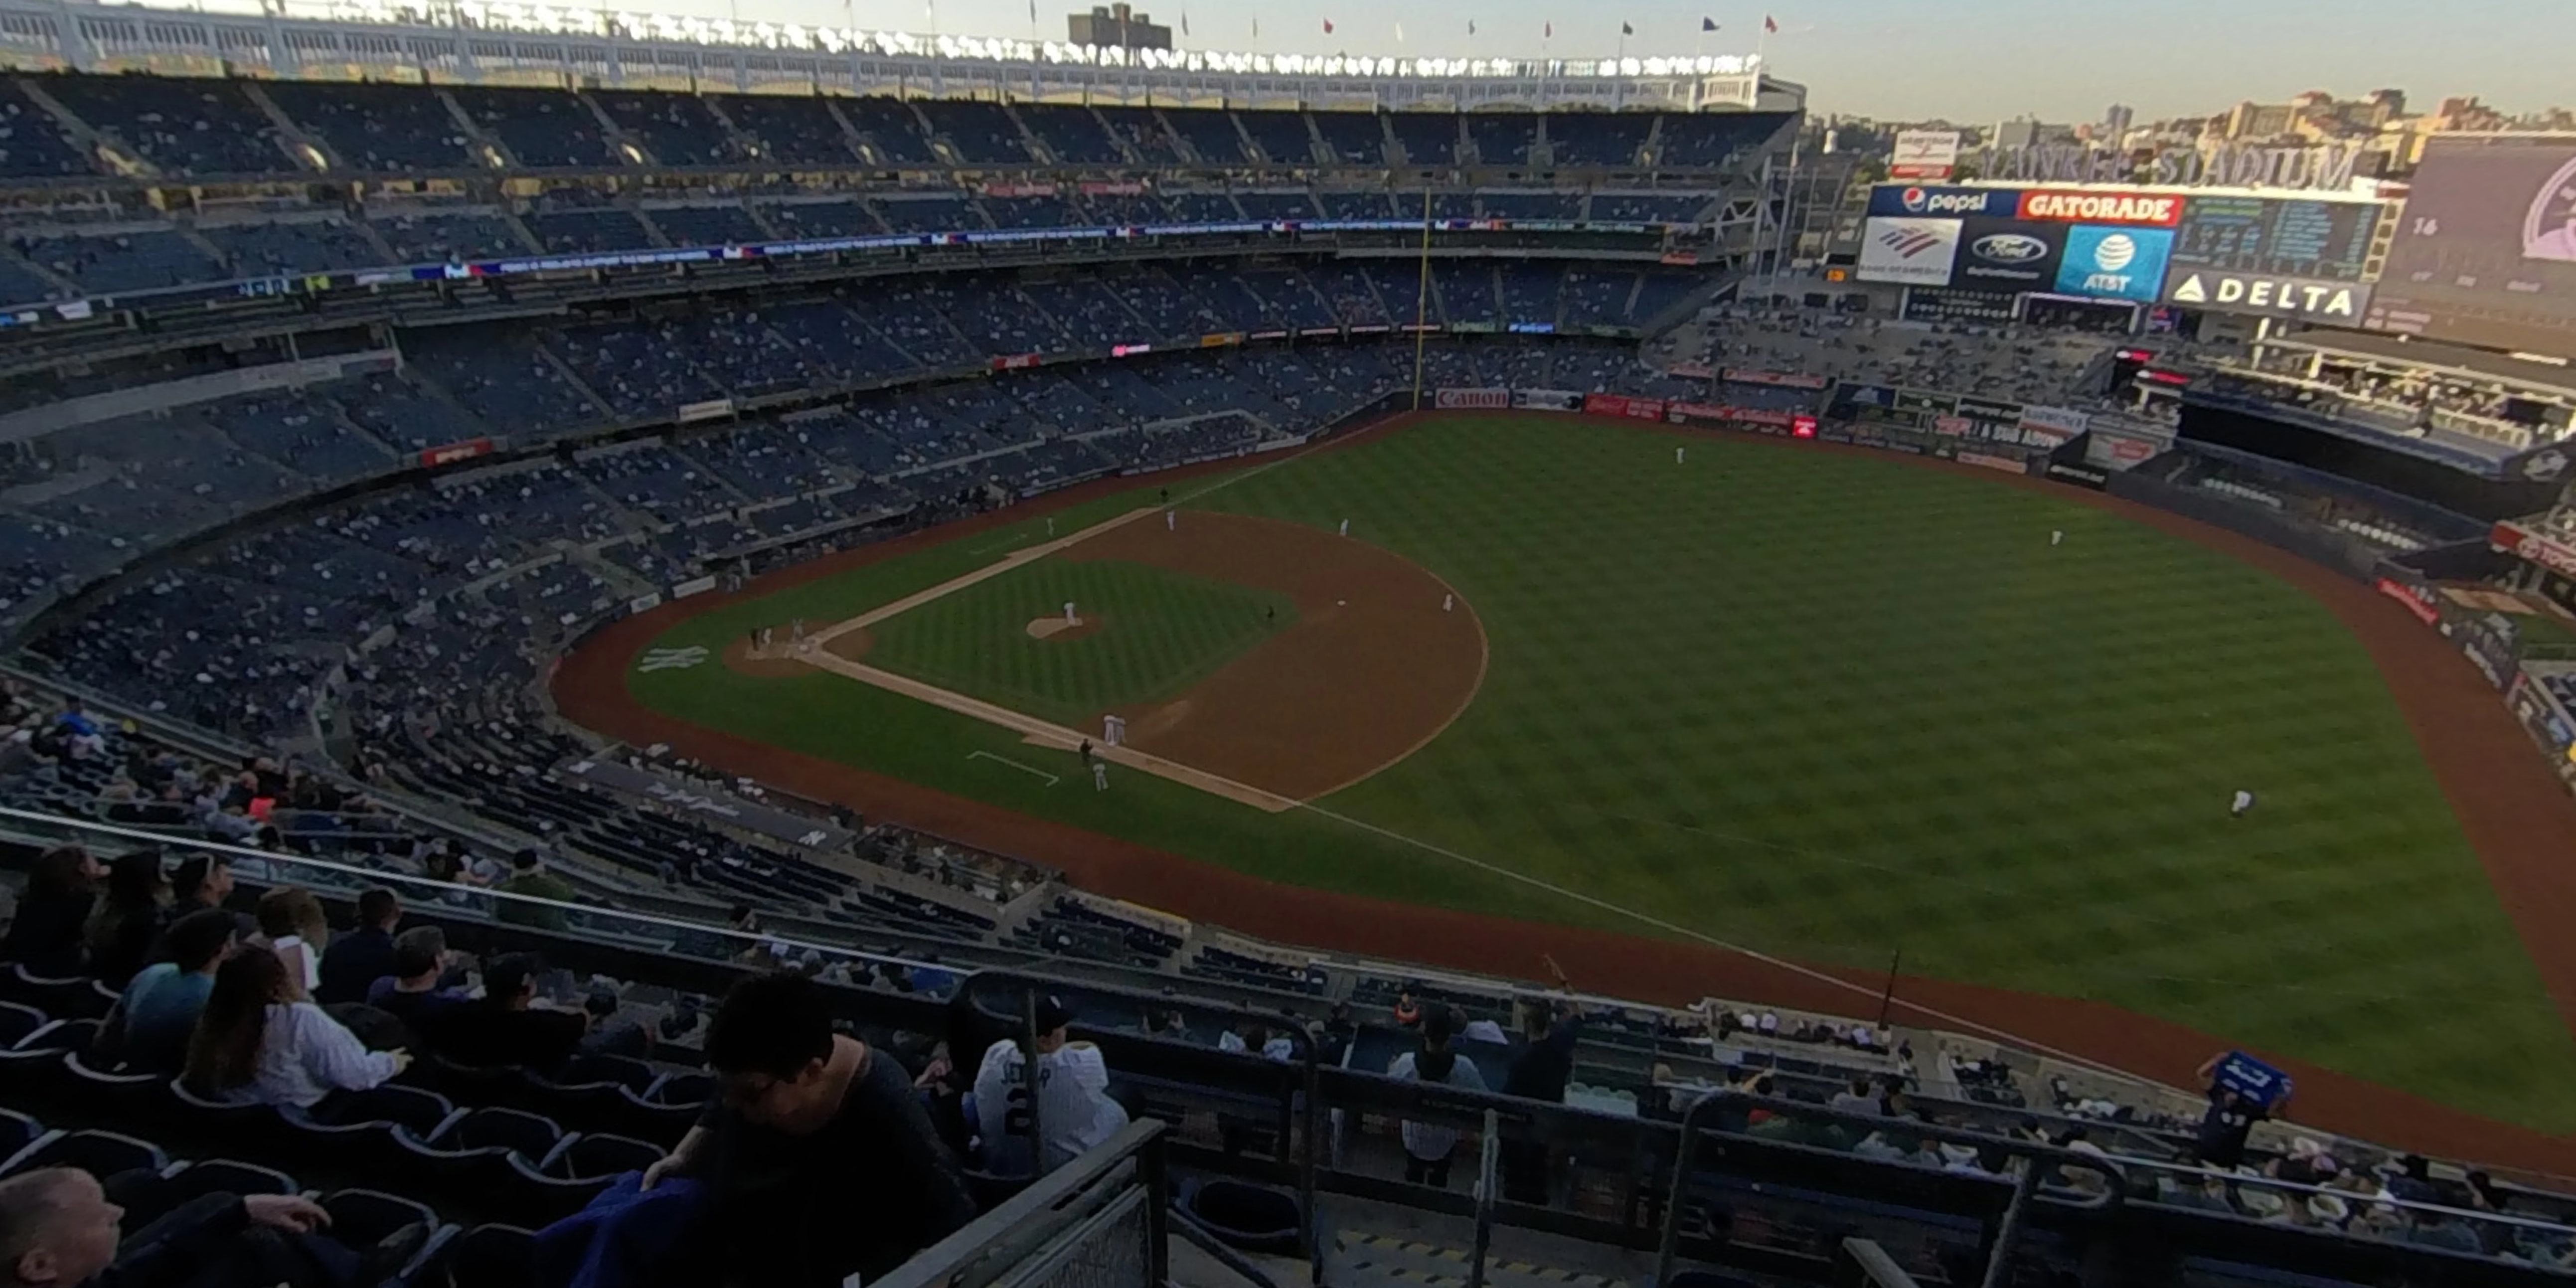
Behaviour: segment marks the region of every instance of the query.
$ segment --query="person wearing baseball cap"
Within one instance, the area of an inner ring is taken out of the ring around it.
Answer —
[[[1069,1039],[1072,1011],[1056,996],[1041,996],[1036,1005],[1036,1132],[1044,1136],[1043,1170],[1051,1170],[1110,1138],[1130,1122],[1126,1110],[1109,1095],[1109,1071],[1096,1045]],[[974,1083],[974,1107],[984,1170],[1000,1175],[1026,1175],[1035,1170],[1026,1058],[1016,1037],[994,1042],[985,1053]]]

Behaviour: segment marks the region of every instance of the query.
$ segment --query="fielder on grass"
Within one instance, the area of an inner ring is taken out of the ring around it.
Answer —
[[[2240,818],[2247,814],[2254,805],[2257,797],[2249,791],[2241,789],[2234,792],[2230,812],[2232,818]]]

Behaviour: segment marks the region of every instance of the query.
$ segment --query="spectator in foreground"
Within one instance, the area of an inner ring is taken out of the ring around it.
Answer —
[[[585,1015],[537,1005],[537,983],[545,968],[537,954],[511,952],[492,959],[483,966],[484,997],[443,1011],[429,1022],[429,1039],[444,1058],[477,1067],[519,1067],[549,1074],[559,1069],[580,1046],[589,1025]]]
[[[497,886],[500,893],[570,903],[577,893],[568,883],[546,872],[540,853],[532,848],[518,852],[512,861],[512,875]],[[567,912],[563,908],[506,899],[499,902],[494,911],[495,919],[504,923],[560,932],[568,928]]]
[[[1036,1007],[1037,1093],[1037,1127],[1044,1139],[1043,1167],[1032,1166],[1037,1157],[1029,1139],[1027,1060],[1015,1038],[1002,1038],[987,1047],[973,1084],[984,1169],[1000,1175],[1026,1175],[1055,1168],[1113,1136],[1130,1121],[1126,1110],[1109,1096],[1106,1063],[1095,1044],[1069,1040],[1070,1011],[1058,998],[1044,997]],[[1258,1031],[1261,1041],[1268,1042],[1267,1030]]]
[[[151,960],[153,949],[161,934],[170,893],[157,849],[143,849],[120,855],[108,866],[104,892],[85,930],[91,974],[107,986],[121,989]]]
[[[202,909],[172,924],[164,942],[171,959],[138,971],[103,1022],[95,1047],[101,1056],[135,1070],[174,1074],[183,1065],[190,1039],[211,992],[216,972],[236,947],[236,921],[227,911]]]
[[[369,1052],[351,1032],[310,1001],[274,951],[237,952],[221,965],[189,1048],[180,1081],[197,1095],[224,1101],[312,1109],[337,1092],[369,1089],[395,1077],[411,1063],[408,1051]]]
[[[713,1206],[705,1252],[723,1271],[708,1278],[771,1288],[830,1288],[854,1273],[871,1282],[974,1219],[976,1209],[955,1159],[941,1143],[894,1055],[833,1031],[823,988],[807,978],[781,973],[748,978],[733,988],[708,1029],[705,1051],[721,1090],[679,1145],[643,1176],[646,1191],[666,1177],[691,1176],[709,1187]]]
[[[66,978],[83,973],[85,928],[97,897],[102,869],[83,847],[68,844],[45,851],[34,863],[5,937],[0,937],[0,956],[22,965],[29,974],[46,978]]]
[[[353,1288],[380,1283],[402,1267],[424,1244],[429,1232],[417,1224],[404,1227],[363,1253],[315,1233],[331,1224],[327,1211],[302,1196],[209,1193],[192,1199],[130,1236],[122,1233],[123,1210],[108,1200],[98,1180],[78,1169],[52,1166],[0,1180],[0,1281],[12,1285],[94,1285],[98,1288],[139,1288],[167,1284],[228,1288],[233,1285],[285,1285],[289,1288]]]
[[[356,907],[357,925],[350,933],[334,938],[322,955],[316,1000],[326,1005],[365,1001],[373,982],[394,972],[394,929],[403,914],[395,891],[377,886],[360,893]]]
[[[1435,1004],[1424,1009],[1419,1023],[1420,1050],[1399,1054],[1389,1066],[1388,1075],[1397,1081],[1416,1081],[1481,1092],[1487,1087],[1473,1062],[1460,1057],[1451,1047],[1456,1017],[1447,1005]],[[1407,1159],[1406,1182],[1445,1188],[1459,1132],[1449,1127],[1406,1120],[1401,1123],[1401,1135]]]
[[[1501,1093],[1557,1104],[1563,1103],[1571,1080],[1574,1056],[1580,1033],[1580,1012],[1569,1002],[1559,1002],[1543,1010],[1533,1005],[1524,1020],[1528,1045],[1508,1070]],[[1499,1152],[1505,1196],[1516,1202],[1545,1205],[1551,1164],[1549,1144],[1543,1139],[1523,1137],[1507,1133]]]

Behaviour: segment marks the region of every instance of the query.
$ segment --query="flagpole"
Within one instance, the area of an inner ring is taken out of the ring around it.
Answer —
[[[1424,195],[1422,233],[1417,298],[1417,312],[1415,325],[1416,347],[1412,403],[1412,410],[1421,410],[1427,332],[1426,325],[1431,266],[1429,255],[1431,236],[1432,190],[1427,184]]]

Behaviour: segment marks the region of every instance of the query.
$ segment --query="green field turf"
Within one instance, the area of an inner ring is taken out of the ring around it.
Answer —
[[[865,659],[872,665],[1060,723],[1074,724],[1103,709],[1144,706],[1180,693],[1297,616],[1290,596],[1131,563],[1046,559],[1022,566],[913,609],[872,629],[875,641]],[[1078,615],[1101,618],[1101,629],[1078,638],[1039,640],[1026,633],[1031,619],[1060,616],[1064,603],[1076,603]]]
[[[2554,1132],[2576,1127],[2576,1044],[2568,1036],[2364,650],[2313,600],[2247,565],[2073,501],[1879,458],[1701,437],[1677,467],[1669,435],[1588,423],[1498,417],[1450,419],[1238,474],[1188,505],[1333,526],[1412,558],[1453,585],[1484,621],[1492,654],[1483,690],[1451,729],[1406,761],[1305,811],[1272,816],[1135,774],[1106,794],[1060,786],[969,755],[1040,757],[1003,731],[833,676],[757,681],[716,666],[629,674],[639,700],[684,718],[1282,880],[1521,917],[1665,934],[1562,889],[1729,943],[1808,961],[1883,969],[1900,948],[1907,973],[2109,1001]],[[833,621],[973,569],[1044,536],[1033,519],[690,621],[656,643],[717,645],[766,620]],[[991,671],[986,653],[1027,644],[1017,607],[931,630],[936,604],[885,624],[953,673]],[[1014,671],[1034,701],[1091,707],[1096,673]],[[1058,515],[1066,533],[1140,503],[1151,488]],[[1546,888],[1496,877],[1439,851],[1523,873]],[[2261,794],[2250,818],[2226,817],[2237,787]]]

